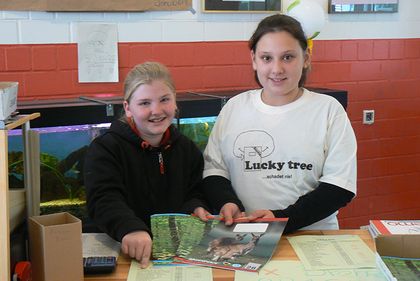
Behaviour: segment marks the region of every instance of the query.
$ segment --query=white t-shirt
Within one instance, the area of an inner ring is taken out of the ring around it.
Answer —
[[[356,139],[346,112],[337,100],[329,96],[312,92],[305,89],[303,95],[294,102],[281,106],[271,106],[264,103],[261,98],[261,89],[244,92],[230,99],[220,112],[204,153],[205,162],[204,177],[215,175],[222,176],[230,180],[235,191],[247,212],[259,209],[284,209],[297,201],[299,197],[315,189],[320,181],[338,186],[356,194]],[[336,213],[308,227],[306,229],[338,229]]]

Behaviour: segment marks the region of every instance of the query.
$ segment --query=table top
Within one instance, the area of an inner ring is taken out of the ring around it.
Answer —
[[[346,230],[325,230],[321,231],[317,230],[305,231],[298,231],[290,235],[283,235],[273,256],[272,260],[298,260],[298,258],[292,247],[286,237],[301,235],[357,235],[366,243],[368,247],[374,251],[376,251],[374,241],[367,230]],[[115,272],[105,275],[95,275],[87,276],[83,279],[86,281],[126,281],[131,262],[131,259],[127,256],[121,255],[118,260],[118,264]],[[213,269],[213,277],[214,281],[234,281],[234,271],[217,269]]]

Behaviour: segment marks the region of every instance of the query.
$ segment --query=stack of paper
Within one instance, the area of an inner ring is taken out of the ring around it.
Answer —
[[[300,236],[287,237],[293,248],[306,270],[321,270],[342,269],[375,268],[376,266],[374,254],[358,235],[302,235]]]
[[[329,280],[340,281],[389,281],[376,266],[374,254],[358,235],[299,235],[287,238],[301,261],[277,260],[273,260],[269,262],[263,267],[259,273],[240,272],[240,271],[235,272],[235,281],[246,281],[275,280],[323,281]]]
[[[293,260],[272,260],[261,269],[259,273],[255,273],[239,271],[235,271],[235,281],[316,281],[392,281],[396,281],[397,280],[388,279],[380,272],[378,268],[361,268],[339,269],[317,270],[309,270],[305,268],[302,262]]]

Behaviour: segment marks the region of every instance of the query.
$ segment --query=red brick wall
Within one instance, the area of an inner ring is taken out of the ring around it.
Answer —
[[[347,89],[349,98],[348,113],[358,138],[358,196],[352,203],[341,211],[340,217],[341,228],[355,228],[368,223],[369,219],[379,218],[386,219],[420,219],[420,39],[402,39],[384,40],[350,40],[314,41],[312,72],[308,82],[308,86]],[[255,86],[246,42],[202,42],[198,43],[119,43],[120,82],[131,67],[146,60],[158,60],[169,66],[172,72],[179,91],[204,91],[238,89],[246,89]],[[53,44],[49,45],[0,45],[0,80],[20,81],[19,100],[62,98],[84,96],[96,96],[121,95],[122,83],[95,83],[78,84],[77,79],[77,46],[73,44]],[[375,109],[375,123],[371,125],[362,125],[362,109]]]
[[[146,60],[157,60],[169,66],[176,82],[177,90],[181,92],[189,90],[200,91],[205,91],[229,89],[245,89],[256,86],[253,80],[253,75],[250,65],[249,53],[245,42],[217,42],[213,43],[119,43],[119,55],[120,81],[123,81],[126,74],[133,66]],[[122,83],[78,83],[77,62],[77,44],[55,44],[53,45],[0,45],[0,80],[8,80],[19,81],[19,100],[47,99],[56,98],[69,98],[83,96],[122,95]]]
[[[313,68],[310,84],[323,87],[345,89],[349,91],[349,101],[348,112],[358,140],[358,197],[340,213],[340,225],[345,228],[353,228],[367,223],[369,219],[377,218],[390,219],[420,219],[420,55],[420,39],[406,39],[404,40],[359,40],[337,41],[317,41],[315,46]],[[362,125],[362,109],[375,109],[375,120],[373,125]]]

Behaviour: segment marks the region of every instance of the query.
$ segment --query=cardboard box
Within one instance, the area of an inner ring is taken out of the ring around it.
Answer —
[[[0,82],[0,120],[5,120],[16,110],[17,106],[17,100],[18,82]]]
[[[57,213],[57,214],[29,217],[29,224],[30,259],[32,264],[33,274],[33,281],[79,281],[83,280],[82,235],[81,221],[68,213]]]
[[[380,235],[375,238],[376,248],[377,252],[382,256],[393,256],[407,258],[420,258],[420,234],[408,234],[404,235]]]

